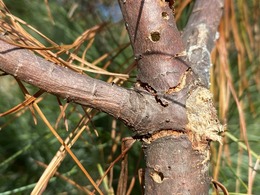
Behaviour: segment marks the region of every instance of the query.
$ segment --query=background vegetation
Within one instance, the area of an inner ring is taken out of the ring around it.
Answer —
[[[131,136],[131,132],[120,122],[96,110],[69,103],[52,95],[45,93],[39,96],[31,106],[22,106],[22,102],[39,90],[35,87],[28,85],[0,72],[0,163],[0,194],[29,194],[42,174],[46,166],[57,154],[61,145],[50,129],[54,128],[64,141],[73,131],[77,138],[72,148],[73,153],[95,181],[99,180],[109,166],[121,153],[122,137]],[[212,174],[214,179],[220,181],[228,190],[232,194],[246,194],[248,187],[253,187],[254,194],[260,191],[259,163],[260,159],[260,101],[259,97],[260,85],[260,36],[259,31],[260,3],[256,0],[245,1],[226,0],[224,14],[219,29],[219,33],[215,48],[212,54],[211,86],[222,123],[226,124],[226,131],[223,135],[223,145],[212,144]],[[71,1],[63,0],[48,1],[38,0],[9,0],[4,2],[12,14],[27,22],[23,25],[21,21],[16,21],[36,39],[40,41],[46,48],[55,45],[28,27],[28,23],[59,45],[70,45],[87,30],[97,25],[102,25],[99,29],[88,35],[81,44],[66,50],[78,56],[97,68],[91,68],[72,58],[67,52],[52,51],[65,61],[75,65],[76,70],[108,82],[113,82],[126,87],[131,87],[135,80],[135,65],[127,35],[117,1],[106,0],[100,1],[90,0],[86,1],[78,0]],[[67,155],[58,170],[59,174],[55,175],[46,188],[45,194],[83,194],[93,191],[93,187],[84,173],[77,165],[74,158]],[[129,194],[141,194],[137,173],[139,168],[143,166],[140,145],[136,142],[128,154],[128,186]],[[113,167],[99,188],[106,194],[112,194],[116,192],[120,175],[121,165],[120,160]],[[193,4],[192,0],[176,1],[176,16],[180,30],[185,26]],[[9,114],[4,113],[17,105],[21,106],[19,110],[11,110]],[[2,27],[0,29],[3,34],[11,33]],[[0,20],[9,23],[3,15]],[[2,13],[5,8],[1,7]],[[212,187],[212,194],[215,193]],[[123,73],[118,75],[113,73]]]

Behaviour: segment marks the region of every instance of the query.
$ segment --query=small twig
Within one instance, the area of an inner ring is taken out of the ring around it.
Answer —
[[[218,187],[223,191],[224,195],[229,195],[229,193],[225,186],[219,182],[215,180],[211,179],[213,180],[211,181],[213,184],[216,190],[217,195],[219,195],[218,188]]]

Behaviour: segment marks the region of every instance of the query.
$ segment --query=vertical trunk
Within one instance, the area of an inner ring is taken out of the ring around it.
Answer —
[[[150,121],[150,127],[159,127],[156,129],[144,129],[140,132],[138,129],[134,129],[135,133],[139,136],[142,141],[146,164],[144,187],[145,194],[208,194],[210,181],[208,173],[209,147],[209,140],[220,140],[217,134],[221,129],[212,101],[211,93],[202,85],[207,86],[204,81],[197,72],[193,72],[192,68],[189,64],[191,60],[185,60],[180,58],[176,58],[176,54],[185,54],[185,48],[181,37],[174,20],[172,6],[174,1],[160,0],[119,0],[120,5],[133,49],[135,57],[138,63],[137,68],[138,69],[136,91],[154,96],[156,103],[161,105],[161,109],[155,111],[154,115],[158,116],[157,121]],[[160,115],[166,113],[171,113],[163,120],[171,124],[170,128],[162,122]]]
[[[202,195],[204,194],[208,194],[209,188],[209,184],[210,180],[208,174],[208,162],[202,162],[205,160],[205,156],[198,151],[194,150],[190,141],[187,136],[183,135],[178,136],[168,136],[157,139],[149,144],[145,143],[143,145],[145,154],[146,162],[147,167],[145,173],[145,194],[156,194],[160,195],[165,194],[171,195],[182,194],[198,194]]]

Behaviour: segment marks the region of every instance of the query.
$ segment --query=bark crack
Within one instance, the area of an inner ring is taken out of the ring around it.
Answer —
[[[168,136],[171,136],[178,137],[185,134],[183,131],[176,130],[172,130],[166,129],[168,130],[161,130],[156,132],[151,135],[149,136],[151,137],[142,137],[142,141],[146,143],[147,144],[149,144],[160,138]]]
[[[191,70],[191,68],[188,68],[181,77],[179,82],[177,86],[171,87],[166,91],[166,94],[169,94],[176,93],[182,90],[186,85],[186,79],[188,74],[190,74]]]
[[[139,80],[136,85],[136,87],[140,87],[145,91],[146,91],[153,96],[154,96],[154,97],[156,101],[157,102],[161,104],[161,106],[166,107],[168,106],[168,101],[163,98],[163,94],[156,93],[158,92],[151,86],[147,83],[142,82]]]

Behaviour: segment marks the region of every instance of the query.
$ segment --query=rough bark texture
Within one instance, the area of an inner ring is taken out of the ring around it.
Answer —
[[[148,88],[155,93],[166,93],[169,89],[177,86],[180,82],[183,75],[188,68],[186,64],[178,59],[174,58],[175,54],[182,52],[184,48],[179,31],[178,31],[173,17],[172,10],[167,2],[156,0],[142,0],[138,1],[130,0],[120,0],[119,2],[125,20],[125,24],[129,34],[130,39],[134,52],[135,58],[138,62],[138,71],[137,80]]]
[[[156,99],[154,95],[147,92],[141,92],[137,90],[128,90],[113,84],[110,84],[75,72],[67,68],[59,66],[47,61],[27,50],[18,48],[5,42],[0,40],[0,69],[12,75],[21,80],[36,86],[49,93],[51,93],[63,98],[70,102],[73,102],[92,107],[98,109],[124,121],[127,126],[134,128],[134,132],[139,135],[144,135],[151,134],[156,131],[164,129],[170,129],[174,128],[181,131],[185,130],[186,121],[182,122],[178,122],[183,118],[179,117],[179,112],[185,114],[185,94],[177,94],[171,97],[164,97],[165,102],[176,102],[176,104],[169,104],[169,106],[162,106]]]
[[[145,194],[160,195],[166,194],[169,195],[175,195],[179,194],[183,195],[196,194],[201,195],[208,194],[209,186],[210,179],[208,175],[208,164],[205,160],[205,154],[200,152],[193,149],[191,143],[189,139],[186,135],[181,135],[179,136],[168,136],[157,139],[151,143],[144,143],[143,146],[145,149],[146,165],[147,167],[145,173]]]
[[[160,103],[162,107],[169,107],[173,105],[183,105],[182,109],[173,109],[171,115],[168,116],[169,120],[174,120],[177,114],[178,121],[169,129],[159,129],[152,134],[148,139],[142,139],[146,164],[144,194],[208,194],[210,180],[208,176],[209,144],[209,140],[220,140],[220,137],[216,134],[222,130],[217,117],[215,109],[212,103],[212,97],[209,91],[201,86],[208,88],[209,82],[210,52],[214,44],[214,38],[209,36],[215,35],[221,13],[221,4],[217,1],[197,1],[183,37],[185,43],[187,48],[184,47],[179,32],[176,27],[171,8],[172,1],[154,0],[143,0],[139,1],[129,0],[119,0],[120,6],[124,17],[136,60],[138,61],[138,73],[137,78],[139,83],[136,87],[136,90],[145,91],[155,96],[156,100]],[[179,53],[186,53],[185,58],[174,58]],[[180,132],[177,126],[185,124],[185,130]],[[211,8],[218,7],[216,16],[211,17],[216,11]],[[203,12],[210,3],[210,11]],[[180,97],[172,101],[167,101],[176,96]],[[147,136],[150,130],[147,127]],[[205,99],[202,95],[206,95]]]
[[[209,79],[210,75],[209,74],[210,64],[211,66],[210,55],[211,51],[215,44],[215,40],[218,38],[218,34],[217,30],[221,16],[223,11],[224,1],[222,0],[197,0],[194,6],[192,13],[186,26],[183,35],[183,39],[186,45],[186,52],[187,54],[186,59],[189,63],[193,71],[197,76],[200,82],[200,84],[208,88],[210,84]]]
[[[167,123],[174,125],[166,128],[161,127],[157,130],[146,128],[145,131],[139,132],[136,128],[134,131],[139,135],[148,135],[160,130],[167,129],[173,129],[179,131],[185,131],[185,127],[187,123],[186,111],[185,104],[187,95],[191,82],[193,79],[193,74],[188,65],[183,61],[173,56],[181,52],[185,49],[179,32],[174,21],[172,10],[168,2],[156,0],[143,0],[139,1],[129,0],[125,1],[123,0],[119,2],[124,18],[126,27],[128,31],[135,58],[138,63],[137,67],[138,71],[137,78],[137,83],[134,89],[143,93],[147,93],[151,94],[161,107],[153,113],[156,115],[155,122],[147,118],[151,124],[160,124],[161,122],[158,117],[165,109],[170,111],[168,116],[164,118]]]

